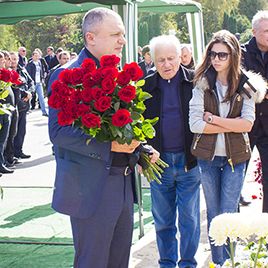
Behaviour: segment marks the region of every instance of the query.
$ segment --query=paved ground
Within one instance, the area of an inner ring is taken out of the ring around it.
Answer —
[[[25,141],[24,152],[33,156],[30,159],[22,160],[13,174],[5,175],[0,179],[0,183],[4,188],[4,199],[0,201],[0,224],[4,224],[1,219],[24,208],[29,208],[32,200],[39,200],[39,204],[48,204],[51,199],[52,187],[54,182],[55,166],[54,158],[52,155],[51,144],[48,137],[47,124],[48,118],[41,116],[41,110],[35,110],[28,115],[27,133]],[[158,259],[153,226],[151,226],[151,230],[141,239],[133,245],[131,255],[130,268],[156,268]],[[47,219],[50,225],[43,221],[41,229],[38,220],[33,224],[28,226],[27,233],[23,236],[32,237],[38,237],[42,236],[42,230],[45,230],[52,235],[56,233],[60,236],[65,237],[71,237],[68,219],[68,217],[59,214],[50,215]],[[202,213],[201,222],[202,229],[200,246],[198,251],[197,258],[199,264],[198,267],[208,267],[208,262],[210,259],[209,247],[207,243],[205,205],[202,197],[201,208]],[[244,189],[245,195],[249,197],[254,194],[259,195],[259,187],[256,183],[252,181],[252,170],[247,177]],[[256,199],[248,208],[242,208],[242,212],[261,211],[261,207],[260,200]],[[4,230],[0,230],[0,236],[8,236],[8,227]],[[44,187],[40,195],[40,190],[36,191],[34,187]],[[17,227],[18,236],[21,235],[21,229]],[[51,227],[51,222],[55,222],[55,227]],[[23,224],[24,231],[28,223]],[[62,228],[63,224],[67,228]],[[25,187],[23,188],[15,188],[17,187]]]

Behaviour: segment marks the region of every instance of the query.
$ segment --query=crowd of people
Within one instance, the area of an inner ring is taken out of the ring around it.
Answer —
[[[262,163],[263,181],[263,212],[268,212],[268,122],[268,97],[267,93],[268,65],[268,10],[256,13],[252,20],[253,37],[245,44],[241,45],[236,35],[224,30],[214,33],[206,48],[202,61],[197,66],[193,58],[191,45],[181,44],[177,37],[170,35],[162,35],[153,38],[149,44],[139,49],[138,63],[143,71],[145,83],[142,89],[153,96],[145,102],[146,108],[144,118],[160,118],[155,126],[156,136],[148,142],[151,152],[151,161],[155,162],[160,156],[170,166],[165,169],[161,179],[162,184],[151,182],[152,212],[155,226],[160,268],[196,268],[198,264],[195,258],[200,238],[200,184],[203,189],[206,202],[208,229],[213,218],[225,212],[232,213],[237,211],[246,171],[253,146],[257,146]],[[38,97],[42,115],[49,117],[49,134],[53,145],[56,162],[56,175],[52,206],[57,211],[70,216],[75,250],[74,268],[127,268],[132,238],[133,220],[133,207],[136,197],[134,172],[129,167],[129,160],[134,151],[142,144],[134,139],[131,144],[120,144],[115,141],[109,142],[98,142],[93,140],[86,145],[88,135],[79,131],[74,125],[64,126],[59,125],[57,120],[58,110],[51,108],[47,111],[44,102],[43,78],[46,80],[47,94],[51,93],[51,85],[65,68],[78,68],[86,58],[91,58],[99,67],[101,55],[114,54],[121,58],[123,48],[126,43],[124,25],[120,16],[113,11],[105,8],[95,8],[85,14],[82,24],[84,47],[76,58],[68,63],[70,56],[69,52],[57,50],[55,55],[53,47],[47,47],[47,55],[43,60],[41,51],[37,49],[32,53],[32,57],[28,62],[25,47],[19,48],[19,56],[15,53],[0,52],[0,63],[5,59],[4,68],[12,68],[18,71],[25,81],[19,88],[20,95],[12,103],[17,108],[10,119],[8,115],[2,115],[1,143],[3,163],[1,167],[8,170],[7,163],[13,163],[18,158],[27,158],[22,149],[25,132],[26,115],[29,108],[34,109],[36,104],[35,93]],[[212,261],[220,268],[228,257],[229,246],[216,246],[210,241]],[[11,151],[13,142],[14,157],[4,154]],[[180,234],[180,240],[178,244],[177,229]]]
[[[55,70],[69,61],[77,57],[76,53],[72,52],[72,58],[69,52],[59,48],[54,54],[54,48],[50,46],[47,49],[47,54],[43,59],[42,52],[38,47],[33,51],[29,60],[27,57],[27,51],[25,47],[19,47],[18,52],[0,50],[0,68],[15,70],[19,75],[21,83],[20,85],[13,85],[8,88],[9,93],[7,98],[0,100],[1,103],[12,105],[15,109],[10,114],[1,114],[0,117],[1,122],[0,139],[0,177],[3,174],[9,174],[14,172],[16,165],[20,164],[20,159],[26,159],[32,156],[23,152],[23,145],[26,132],[26,122],[27,114],[32,110],[36,109],[38,103],[39,108],[41,109],[42,115],[48,117],[48,112],[45,99],[47,85],[49,78]]]

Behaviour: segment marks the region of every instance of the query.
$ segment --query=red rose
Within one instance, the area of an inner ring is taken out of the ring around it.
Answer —
[[[103,112],[110,108],[111,104],[111,99],[113,98],[106,96],[104,96],[100,98],[94,103],[94,106],[98,111]]]
[[[103,96],[105,96],[105,92],[100,88],[92,88],[91,90],[91,94],[93,99],[96,100]]]
[[[136,62],[133,62],[129,64],[125,64],[123,68],[123,70],[131,76],[131,80],[133,81],[137,81],[143,77],[143,72],[142,70]]]
[[[73,101],[73,99],[69,99],[71,100],[67,100],[62,108],[62,110],[66,115],[67,113],[69,117],[74,119],[74,120],[78,118],[77,113],[77,108],[78,104]]]
[[[128,84],[130,82],[131,78],[130,74],[124,71],[120,72],[118,75],[117,82],[120,86],[124,86]]]
[[[116,113],[112,115],[112,124],[117,127],[122,127],[133,121],[130,116],[131,115],[129,111],[126,109],[119,109]]]
[[[83,101],[84,102],[88,103],[93,99],[92,97],[91,90],[93,89],[85,89],[81,91],[81,98]]]
[[[88,128],[93,128],[97,127],[100,128],[101,120],[99,116],[91,113],[89,113],[84,115],[83,115],[81,119],[83,125]]]
[[[23,83],[21,82],[19,74],[15,71],[13,70],[10,71],[11,75],[11,83],[17,85],[19,85]]]
[[[55,109],[59,109],[63,107],[65,104],[66,99],[64,98],[60,95],[54,92],[53,92],[49,98],[48,101],[48,105],[53,108]]]
[[[72,85],[77,85],[82,83],[84,73],[82,68],[75,68],[73,69],[72,70],[71,77],[71,81]]]
[[[114,67],[107,67],[105,68],[100,68],[101,74],[102,77],[104,78],[109,77],[113,78],[117,78],[118,74],[118,69]]]
[[[91,88],[96,85],[95,81],[93,81],[92,76],[92,74],[90,73],[88,73],[84,75],[82,82],[83,88],[86,89]]]
[[[136,96],[136,88],[134,86],[130,85],[123,87],[120,91],[119,89],[118,95],[120,99],[120,100],[124,101],[128,103],[132,101]]]
[[[78,117],[85,115],[85,114],[90,112],[90,107],[88,105],[81,103],[82,104],[78,104],[77,107],[77,112],[76,112]]]
[[[102,90],[107,94],[111,94],[113,93],[116,86],[116,83],[112,77],[106,77],[108,78],[104,78],[101,83]]]
[[[120,58],[115,55],[105,55],[101,57],[100,62],[100,66],[103,67],[113,67],[117,66],[120,61]]]
[[[72,84],[72,70],[68,69],[66,69],[62,71],[59,75],[59,80],[66,84]]]
[[[257,199],[257,196],[256,195],[252,195],[252,199]]]
[[[71,96],[74,102],[76,103],[80,103],[82,99],[81,95],[81,91],[79,90],[74,90]]]
[[[58,114],[58,121],[59,125],[63,126],[70,125],[74,122],[74,118],[68,113],[63,112],[65,111],[60,111]]]
[[[1,69],[0,70],[0,80],[4,81],[5,82],[11,82],[11,74],[9,70],[3,68]]]
[[[100,68],[92,72],[92,80],[96,83],[94,84],[99,84],[101,81],[102,77],[101,73],[101,69]]]
[[[62,96],[63,97],[70,96],[74,91],[74,89],[67,86],[67,84],[66,84],[61,81],[57,80],[56,80],[52,83],[51,88],[53,93],[54,92]]]
[[[96,69],[96,65],[93,59],[87,58],[83,61],[83,62],[81,66],[84,70],[86,72],[91,72]]]

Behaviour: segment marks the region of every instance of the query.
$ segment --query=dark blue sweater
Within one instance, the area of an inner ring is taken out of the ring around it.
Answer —
[[[162,96],[162,113],[161,118],[162,140],[163,152],[183,152],[184,150],[183,120],[181,110],[179,87],[180,81],[179,72],[170,80],[165,80],[160,77],[159,82],[159,86],[161,90]]]

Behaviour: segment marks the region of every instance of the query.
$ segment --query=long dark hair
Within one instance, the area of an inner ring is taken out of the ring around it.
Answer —
[[[241,73],[240,65],[241,63],[241,50],[240,45],[237,39],[233,34],[226,30],[222,30],[215,33],[207,46],[203,59],[201,63],[197,68],[195,73],[194,82],[195,83],[203,77],[205,76],[205,73],[211,65],[211,60],[209,54],[214,44],[219,43],[226,45],[229,51],[230,55],[229,54],[230,60],[230,66],[227,77],[228,83],[228,89],[225,97],[225,101],[230,100],[236,91],[238,86]]]

